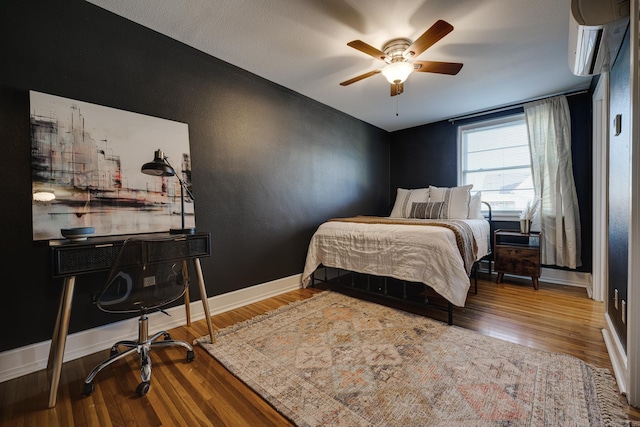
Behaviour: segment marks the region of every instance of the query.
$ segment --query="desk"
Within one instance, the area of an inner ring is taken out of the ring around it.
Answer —
[[[56,404],[57,394],[69,325],[75,281],[77,275],[109,270],[116,259],[125,240],[130,237],[142,238],[168,236],[168,233],[157,233],[146,235],[109,236],[89,238],[85,241],[53,240],[49,242],[52,255],[52,278],[64,278],[63,289],[53,335],[47,367],[47,372],[51,371],[51,383],[48,406],[52,409]],[[189,235],[171,235],[177,238],[188,240],[188,253],[183,261],[192,260],[197,276],[205,316],[212,341],[214,340],[214,329],[212,324],[200,259],[211,254],[209,233],[197,233]],[[187,324],[190,324],[189,297],[188,290],[185,294],[185,307],[187,311]]]

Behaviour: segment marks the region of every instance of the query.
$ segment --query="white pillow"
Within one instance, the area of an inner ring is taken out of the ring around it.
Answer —
[[[441,214],[441,219],[467,219],[469,214],[470,191],[473,186],[472,184],[470,185],[462,186],[458,187],[442,188],[430,186],[429,189],[430,202],[444,202]]]
[[[481,191],[477,191],[474,195],[470,197],[468,219],[485,219],[481,212],[482,206]]]
[[[391,218],[408,218],[411,212],[412,204],[416,202],[419,203],[425,203],[429,201],[429,188],[413,189],[406,189],[398,188],[395,203],[390,215]]]

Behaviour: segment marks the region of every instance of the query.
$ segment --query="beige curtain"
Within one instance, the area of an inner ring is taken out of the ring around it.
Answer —
[[[535,193],[541,200],[540,211],[541,250],[542,264],[553,265],[575,269],[581,265],[581,247],[580,220],[572,166],[570,116],[568,104],[565,96],[559,96],[524,104],[532,164],[532,171]]]

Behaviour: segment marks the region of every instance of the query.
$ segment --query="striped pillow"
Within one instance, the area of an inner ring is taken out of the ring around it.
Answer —
[[[411,189],[407,189],[397,188],[397,196],[392,210],[390,216],[392,218],[408,218],[410,213],[411,213],[412,203],[417,202],[429,202],[429,188]]]
[[[444,203],[442,202],[435,202],[417,203],[413,202],[409,218],[432,219],[439,219],[441,214]]]
[[[443,202],[444,204],[442,209],[441,218],[444,219],[467,219],[469,212],[470,191],[473,186],[471,183],[470,185],[455,187],[441,187],[429,186],[429,193],[430,197],[429,201],[434,202]]]

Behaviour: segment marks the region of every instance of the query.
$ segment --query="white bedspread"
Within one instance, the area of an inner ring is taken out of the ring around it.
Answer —
[[[452,230],[444,227],[423,225],[373,224],[331,221],[321,224],[311,239],[301,282],[305,288],[309,284],[311,275],[319,265],[381,276],[386,276],[408,281],[425,283],[453,304],[460,307],[464,306],[470,283]],[[478,246],[477,261],[489,252],[489,222],[482,219],[465,220],[472,228]],[[413,219],[416,222],[432,220]]]

